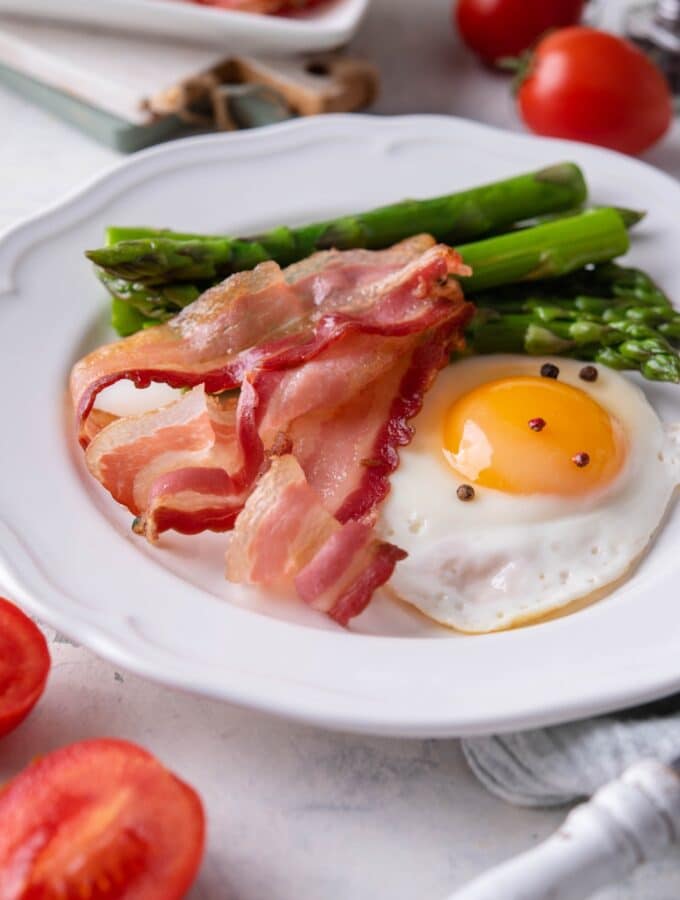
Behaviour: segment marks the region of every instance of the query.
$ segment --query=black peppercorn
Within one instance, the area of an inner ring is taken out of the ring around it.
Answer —
[[[541,376],[546,378],[557,379],[559,375],[559,368],[555,365],[551,363],[545,363],[541,368],[540,372]]]
[[[599,373],[596,367],[592,365],[586,365],[581,369],[579,373],[579,377],[583,380],[587,382],[594,382],[597,380]]]
[[[463,484],[458,487],[457,491],[457,495],[458,499],[464,502],[470,501],[474,498],[475,494],[474,488],[470,485],[466,484]]]

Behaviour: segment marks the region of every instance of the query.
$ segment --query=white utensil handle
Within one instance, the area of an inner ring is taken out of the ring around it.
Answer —
[[[673,843],[680,842],[680,777],[672,768],[653,760],[646,760],[633,765],[617,780],[602,788],[588,802],[572,810],[561,828],[543,844],[498,867],[452,895],[449,900],[579,900],[592,896],[597,889],[623,878],[641,864],[664,853]]]

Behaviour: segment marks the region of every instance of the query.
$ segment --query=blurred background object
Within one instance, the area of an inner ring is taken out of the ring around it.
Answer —
[[[257,127],[300,115],[356,111],[370,106],[374,112],[447,112],[515,128],[522,122],[536,133],[587,141],[631,153],[643,153],[663,135],[671,120],[671,106],[661,69],[674,85],[680,80],[680,0],[629,3],[624,0],[460,0],[418,3],[353,0],[320,0],[307,8],[307,0],[286,0],[285,14],[269,15],[238,11],[247,8],[264,12],[282,8],[279,0],[102,0],[95,5],[86,0],[0,0],[0,81],[117,150],[126,153],[175,136],[209,130]],[[493,72],[511,63],[514,58],[519,104],[512,103],[510,80]],[[599,36],[576,29],[567,40],[565,30],[581,23],[597,27]],[[349,42],[349,55],[329,55],[327,47]],[[651,62],[622,37],[627,27]],[[386,84],[383,103],[377,105],[379,71]],[[472,50],[473,58],[456,46],[456,35]]]
[[[456,0],[454,7],[454,19],[463,40],[485,63],[494,64],[506,57],[516,57],[530,48],[546,31],[580,23],[586,0]]]
[[[538,134],[595,144],[632,155],[643,153],[660,140],[669,128],[672,118],[672,99],[667,81],[660,69],[636,45],[622,37],[600,29],[577,25],[545,33],[525,56],[512,62],[516,75],[514,88],[520,115],[529,129]]]
[[[131,152],[173,136],[199,131],[240,129],[275,123],[297,115],[354,111],[374,101],[378,86],[377,70],[370,64],[335,54],[322,53],[288,57],[248,57],[174,39],[161,40],[96,29],[11,17],[0,21],[0,81],[120,152]]]
[[[194,42],[239,52],[275,53],[283,55],[334,49],[347,43],[356,32],[372,0],[323,0],[301,10],[299,0],[288,0],[289,13],[279,15],[269,15],[238,11],[238,3],[245,4],[246,0],[222,0],[221,7],[203,5],[185,0],[45,0],[0,0],[0,15],[16,15],[37,20],[98,27],[136,35],[147,35]],[[256,2],[264,10],[267,5],[260,0],[247,0],[252,5]]]
[[[637,45],[620,35],[582,23],[586,0],[453,0],[453,20],[463,41],[487,65],[514,72],[519,115],[530,130],[538,134],[593,143],[630,154],[640,154],[656,143],[668,129],[672,115],[671,93],[664,69],[672,73],[680,57],[680,0],[661,0],[629,13],[628,28],[637,23]],[[603,18],[604,6],[588,6],[590,22]]]
[[[659,66],[668,80],[677,104],[680,100],[680,0],[654,0],[656,1],[633,6],[628,13],[626,24],[626,32]]]

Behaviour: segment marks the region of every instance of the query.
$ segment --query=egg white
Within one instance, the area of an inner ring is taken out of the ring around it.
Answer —
[[[598,365],[598,381],[589,384],[578,377],[583,364],[573,360],[502,355],[464,360],[446,368],[438,378],[416,420],[414,442],[401,451],[399,468],[392,476],[390,494],[382,508],[378,529],[381,535],[406,550],[410,556],[398,565],[389,585],[393,592],[434,620],[464,632],[484,633],[524,624],[612,586],[628,573],[652,539],[680,482],[680,425],[664,425],[639,388],[625,376]],[[441,446],[445,414],[455,399],[482,384],[510,376],[538,374],[544,362],[552,362],[560,368],[560,380],[587,392],[622,425],[628,448],[622,470],[605,489],[580,497],[511,494],[475,485],[475,500],[461,503],[455,491],[466,480],[453,470]]]

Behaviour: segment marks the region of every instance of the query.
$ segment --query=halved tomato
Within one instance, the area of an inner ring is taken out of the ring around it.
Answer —
[[[205,824],[202,804],[196,792],[168,771],[150,753],[131,743],[112,739],[82,741],[53,752],[27,767],[0,792],[0,900],[70,900],[75,897],[90,900],[181,900],[196,876],[203,853]]]
[[[0,737],[14,729],[28,714],[35,705],[43,692],[50,667],[50,657],[46,641],[41,631],[21,610],[4,598],[0,598]]]

